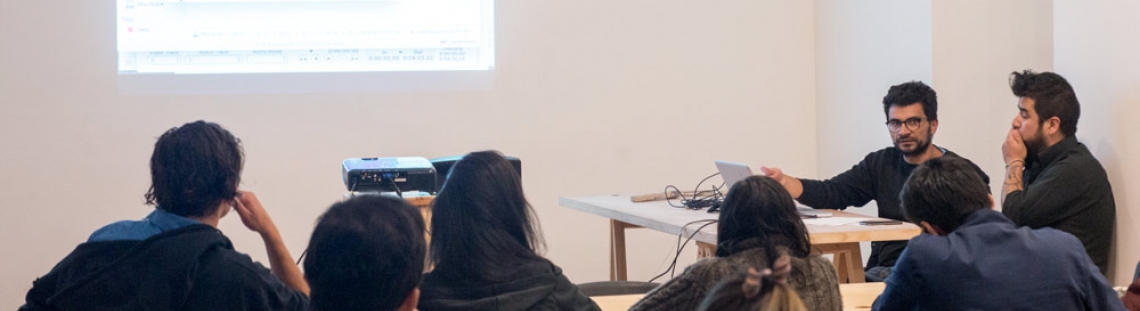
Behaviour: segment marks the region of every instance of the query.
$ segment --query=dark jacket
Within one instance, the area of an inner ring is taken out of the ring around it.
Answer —
[[[26,303],[20,311],[58,310],[306,310],[309,300],[304,294],[289,288],[281,282],[264,267],[254,262],[246,255],[234,251],[231,242],[218,230],[207,225],[191,225],[156,235],[141,241],[117,241],[89,242],[81,244],[46,275],[36,280],[26,296]]]
[[[533,311],[550,310],[573,311],[600,311],[599,307],[563,275],[561,269],[545,259],[538,258],[521,264],[515,270],[510,272],[510,281],[500,282],[485,282],[466,280],[454,280],[436,272],[426,274],[420,286],[421,292],[418,309],[424,311],[477,310],[520,311],[528,310]]]
[[[912,239],[887,280],[884,292],[874,303],[875,310],[1124,310],[1121,300],[1087,255],[1079,241],[1068,233],[1048,228],[1034,230],[1026,227],[1017,227],[1000,213],[987,209],[980,209],[965,218],[962,224],[946,236],[923,234]]]
[[[740,251],[726,257],[717,257],[703,259],[686,268],[684,272],[653,290],[631,307],[630,311],[696,310],[707,295],[717,283],[747,272],[749,267],[761,270],[767,267],[767,258],[761,246]],[[818,255],[814,254],[805,257],[791,257],[792,267],[788,282],[802,300],[807,310],[818,311],[836,311],[843,310],[836,272],[832,264]]]

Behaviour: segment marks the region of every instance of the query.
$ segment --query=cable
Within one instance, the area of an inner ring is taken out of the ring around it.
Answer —
[[[402,192],[397,184],[394,179],[396,179],[390,174],[385,174],[383,178],[384,179],[390,181],[396,192],[398,197],[403,198],[402,196]]]
[[[692,197],[688,197],[674,185],[667,185],[664,191],[667,203],[671,206],[677,208],[695,209],[697,210],[709,207],[715,206],[717,202],[724,198],[719,188],[723,187],[723,181],[721,186],[713,186],[711,190],[700,191],[700,187],[709,179],[719,175],[719,172],[703,178],[696,186],[693,192]],[[674,194],[682,199],[679,206],[673,202],[670,194]]]
[[[671,264],[665,271],[649,280],[648,282],[652,282],[668,273],[675,272],[676,265],[680,254],[682,253],[685,246],[703,229],[708,226],[719,222],[715,219],[705,219],[690,222],[682,226],[681,231],[678,235],[678,244],[677,251]],[[682,243],[680,241],[685,232],[685,228],[694,224],[701,223],[705,223],[699,227]]]

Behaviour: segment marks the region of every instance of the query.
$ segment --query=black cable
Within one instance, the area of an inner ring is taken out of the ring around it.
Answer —
[[[648,282],[652,282],[668,273],[675,272],[676,265],[680,254],[682,253],[684,248],[701,230],[710,225],[717,223],[718,220],[714,219],[707,219],[703,220],[699,220],[687,223],[683,226],[681,231],[678,235],[678,248],[673,260],[669,267],[665,271],[649,280]],[[684,234],[685,228],[693,224],[700,223],[705,221],[706,223],[697,228],[683,243],[679,241]]]
[[[396,191],[398,197],[403,198],[402,196],[402,192],[395,181],[393,176],[389,175],[386,175],[383,179],[389,180],[393,186]]]
[[[711,190],[701,191],[700,188],[708,179],[719,175],[719,171],[704,178],[697,184],[693,193],[692,197],[688,197],[674,185],[666,185],[664,192],[667,203],[671,206],[676,208],[699,209],[712,206],[723,197],[720,193],[719,188],[714,186]],[[682,199],[679,205],[673,203],[670,195],[672,192]]]

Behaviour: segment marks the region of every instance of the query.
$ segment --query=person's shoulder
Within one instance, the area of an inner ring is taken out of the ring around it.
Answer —
[[[916,236],[907,242],[906,251],[911,259],[917,259],[923,261],[930,258],[940,258],[945,254],[951,252],[950,247],[950,236],[939,236],[925,233]]]
[[[1070,233],[1049,227],[1045,227],[1034,229],[1027,227],[1021,227],[1017,230],[1022,230],[1029,236],[1033,237],[1040,243],[1049,247],[1051,250],[1059,252],[1064,250],[1075,251],[1084,254],[1084,248],[1082,243],[1077,237]]]
[[[1078,142],[1074,147],[1061,154],[1058,159],[1045,168],[1051,169],[1080,172],[1094,172],[1100,175],[1107,175],[1102,165],[1099,161],[1089,150],[1086,145]]]
[[[212,280],[212,283],[217,283],[236,288],[258,288],[270,285],[276,286],[281,282],[272,274],[271,270],[260,263],[255,261],[248,255],[229,248],[220,246],[211,248],[202,254],[200,265],[200,280]]]
[[[897,148],[892,146],[893,147],[887,147],[868,153],[864,160],[877,159],[875,160],[884,159],[898,158],[903,155],[901,151]]]

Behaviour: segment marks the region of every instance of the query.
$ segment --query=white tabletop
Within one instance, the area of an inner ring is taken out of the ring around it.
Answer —
[[[596,215],[674,235],[680,234],[684,226],[686,237],[704,223],[685,225],[695,221],[708,220],[716,220],[720,214],[707,213],[707,209],[701,210],[693,210],[672,207],[666,201],[632,202],[629,195],[600,195],[594,196],[560,198],[560,205],[573,209]],[[873,241],[907,240],[919,234],[921,230],[915,225],[908,223],[889,225],[868,226],[855,224],[835,225],[813,224],[812,219],[804,219],[812,244],[822,244]],[[716,223],[706,227],[694,236],[694,240],[716,244]],[[874,218],[844,211],[832,210],[833,217],[842,218],[846,217],[868,219]]]

